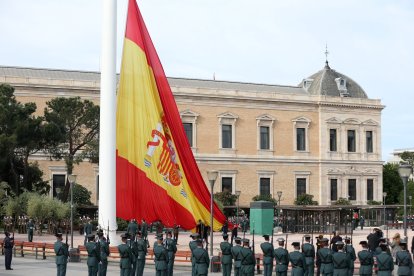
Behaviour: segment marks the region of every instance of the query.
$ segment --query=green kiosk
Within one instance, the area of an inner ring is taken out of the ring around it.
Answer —
[[[274,206],[272,202],[264,201],[256,201],[250,203],[250,233],[253,234],[253,229],[255,230],[255,234],[262,235],[266,234],[270,235],[272,234],[274,214]]]

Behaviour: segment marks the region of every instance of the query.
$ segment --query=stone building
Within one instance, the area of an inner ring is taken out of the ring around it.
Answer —
[[[179,108],[186,133],[202,174],[208,184],[206,170],[219,170],[219,176],[214,189],[214,193],[226,189],[232,192],[241,191],[240,206],[248,207],[252,197],[261,194],[270,194],[278,200],[277,192],[282,190],[281,205],[292,205],[297,196],[303,193],[312,194],[321,205],[328,205],[340,198],[349,198],[353,204],[364,205],[369,200],[382,201],[381,122],[381,112],[384,107],[378,99],[370,99],[361,87],[350,78],[330,68],[327,62],[322,70],[301,81],[299,85],[287,86],[198,79],[168,78]],[[78,96],[99,103],[99,73],[92,72],[1,66],[0,71],[0,83],[7,82],[15,87],[17,99],[22,102],[35,102],[41,114],[47,100],[60,96],[67,97]],[[65,179],[65,168],[63,162],[50,160],[46,155],[38,154],[30,159],[37,161],[51,185],[53,194]],[[98,165],[84,162],[75,168],[79,183],[87,187],[93,194],[93,201],[98,204]]]

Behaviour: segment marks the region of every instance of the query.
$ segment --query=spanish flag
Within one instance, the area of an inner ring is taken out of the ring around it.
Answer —
[[[116,199],[117,217],[128,219],[134,218],[138,220],[145,219],[148,223],[159,220],[166,226],[171,228],[175,223],[185,229],[194,229],[199,219],[207,225],[210,225],[210,195],[198,168],[186,137],[179,113],[170,87],[159,59],[135,0],[129,0],[128,11],[117,102],[116,144],[117,148],[116,163]],[[219,230],[224,222],[226,217],[214,203],[214,230]]]

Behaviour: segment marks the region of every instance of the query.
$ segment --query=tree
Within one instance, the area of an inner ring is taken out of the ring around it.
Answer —
[[[318,205],[318,202],[313,200],[313,197],[315,196],[308,194],[300,194],[295,200],[294,204],[297,205]]]
[[[234,206],[237,199],[237,196],[226,190],[222,192],[215,193],[214,196],[215,201],[217,201],[221,203],[221,205],[226,206]]]
[[[69,98],[65,98],[59,97],[47,102],[47,106],[44,111],[45,119],[50,129],[54,129],[58,134],[55,134],[60,138],[58,142],[51,145],[48,150],[52,157],[58,160],[64,159],[68,175],[72,174],[74,165],[82,161],[92,143],[96,142],[97,136],[99,132],[99,106],[88,100],[83,100],[79,97]],[[67,200],[70,188],[70,184],[67,180],[62,199]]]
[[[333,205],[352,205],[351,203],[348,199],[340,197]]]
[[[394,204],[398,204],[399,202],[399,197],[400,193],[403,189],[403,184],[402,180],[399,175],[398,170],[398,164],[395,164],[387,163],[383,165],[383,191],[387,193],[387,195],[385,198],[385,202],[387,205]]]
[[[274,203],[272,204],[277,204],[277,200],[272,197],[273,196],[269,194],[267,195],[257,195],[252,198],[253,201],[268,201]]]
[[[399,155],[402,160],[406,162],[412,166],[414,166],[414,152],[411,152],[405,151]]]
[[[91,197],[91,193],[88,189],[81,185],[77,184],[76,183],[73,187],[73,200],[75,204],[80,205],[92,205],[91,200],[90,202]]]

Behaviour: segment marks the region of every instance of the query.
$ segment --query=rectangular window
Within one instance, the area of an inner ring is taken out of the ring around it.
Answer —
[[[367,153],[372,153],[373,151],[373,132],[371,131],[366,131],[366,149]]]
[[[260,178],[260,195],[270,195],[270,178]]]
[[[222,177],[222,191],[225,192],[223,191],[227,191],[231,193],[232,193],[232,183],[233,181],[232,177]]]
[[[331,201],[336,201],[337,199],[337,179],[330,179],[331,196],[330,194]]]
[[[296,131],[297,151],[305,151],[306,149],[306,143],[305,128],[296,128]]]
[[[349,130],[347,131],[348,141],[347,145],[348,147],[348,152],[356,152],[356,143],[355,130]]]
[[[335,129],[330,129],[330,151],[332,152],[336,152],[337,150],[337,130]]]
[[[53,189],[53,197],[58,197],[59,199],[62,195],[65,187],[66,178],[66,175],[64,174],[53,174],[52,181],[54,182],[52,183]]]
[[[348,190],[349,200],[356,200],[356,179],[349,179],[348,182]]]
[[[193,124],[191,123],[183,123],[184,128],[186,136],[187,136],[188,141],[190,145],[190,147],[193,147]]]
[[[297,186],[296,188],[297,192],[296,197],[300,196],[301,195],[306,193],[306,178],[297,178],[296,181],[296,186]]]
[[[270,135],[269,130],[270,128],[266,126],[260,126],[260,149],[266,150],[270,149]]]
[[[367,200],[373,200],[373,181],[374,183],[373,179],[367,179]]]
[[[222,148],[232,148],[232,125],[222,125]]]

